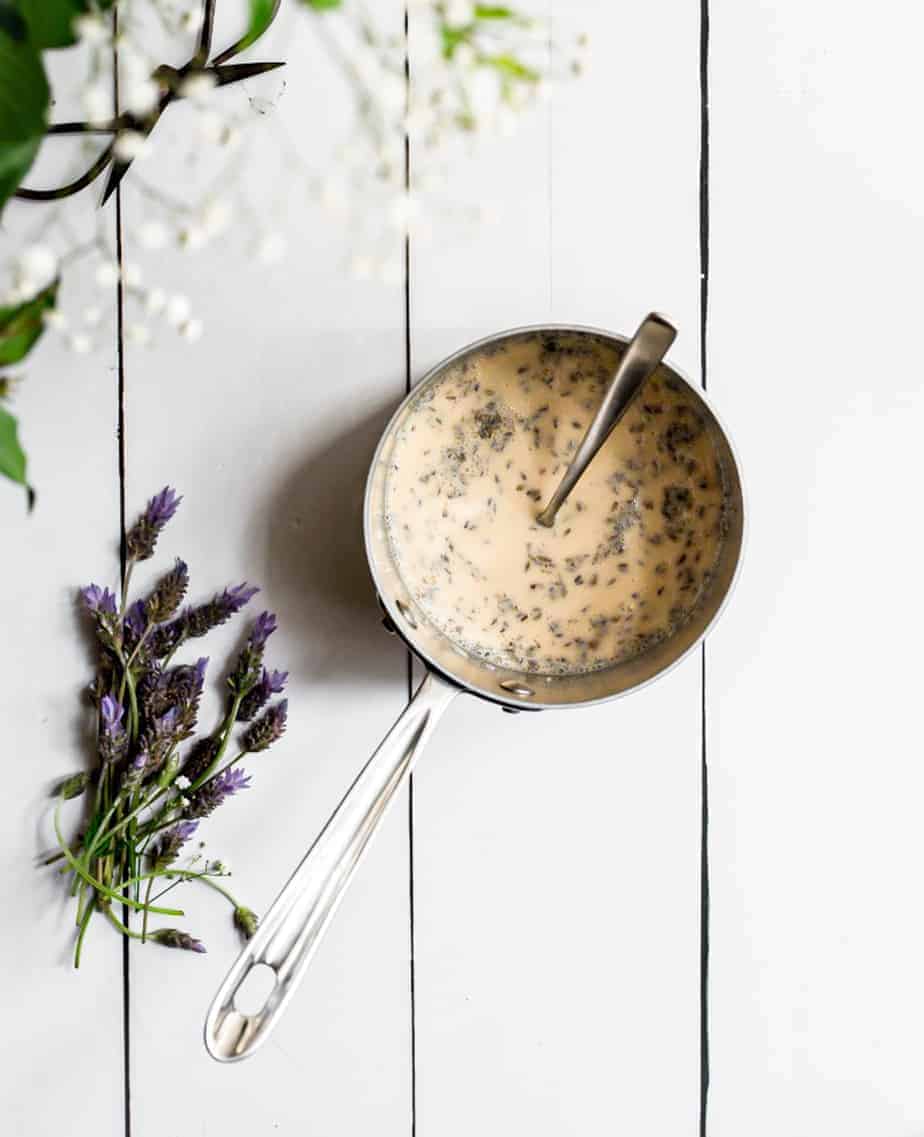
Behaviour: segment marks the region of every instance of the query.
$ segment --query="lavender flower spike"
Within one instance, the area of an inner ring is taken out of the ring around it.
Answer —
[[[186,611],[187,632],[190,637],[201,637],[213,628],[222,625],[248,603],[251,598],[258,592],[258,588],[242,583],[214,596],[210,602]]]
[[[264,647],[269,637],[277,629],[277,619],[275,614],[265,611],[257,617],[250,635],[250,645],[257,650]]]
[[[232,796],[240,790],[248,788],[251,780],[242,769],[236,767],[228,769],[206,781],[193,796],[186,810],[187,817],[198,818],[208,816],[228,797]]]
[[[129,606],[124,619],[124,638],[127,647],[133,647],[137,644],[147,627],[147,620],[144,601],[138,600]]]
[[[149,935],[148,939],[162,944],[168,947],[187,950],[202,954],[206,953],[206,949],[202,942],[188,934],[178,929],[159,929]]]
[[[147,642],[151,655],[158,660],[173,654],[185,639],[188,633],[186,614],[182,614],[177,618],[166,624],[161,625],[154,629]]]
[[[152,624],[160,624],[172,618],[176,613],[186,593],[189,581],[188,567],[184,561],[178,558],[172,570],[163,576],[145,602],[143,607],[147,618]]]
[[[107,588],[92,584],[80,590],[80,597],[87,611],[95,615],[116,615],[116,596]]]
[[[111,736],[121,729],[121,725],[124,714],[124,709],[116,698],[111,694],[107,694],[102,699],[100,705],[100,713],[105,733]]]
[[[248,752],[257,752],[265,750],[281,737],[286,729],[288,699],[283,699],[268,709],[244,734],[242,744],[242,749]]]
[[[102,763],[115,763],[121,760],[125,753],[128,745],[128,737],[123,724],[124,709],[118,700],[111,694],[106,694],[100,702],[100,714],[99,755]]]
[[[152,856],[154,862],[157,867],[165,867],[175,861],[183,845],[191,838],[198,828],[198,822],[188,820],[179,822],[164,832],[153,847]]]
[[[250,691],[241,702],[237,717],[237,721],[250,721],[265,705],[273,694],[278,694],[282,692],[288,677],[288,672],[278,670],[268,671],[264,667],[261,679]]]
[[[208,770],[215,758],[220,744],[220,739],[211,737],[198,739],[193,746],[182,767],[182,773],[192,784]]]
[[[121,787],[124,792],[137,787],[144,778],[151,756],[146,742],[143,739],[140,748],[131,758],[122,776]]]
[[[173,517],[182,499],[171,487],[167,486],[161,492],[150,499],[144,512],[128,532],[126,540],[127,556],[132,561],[140,561],[148,559],[153,555],[156,543],[160,533],[169,520]]]
[[[270,695],[280,693],[283,691],[288,678],[288,671],[274,670],[270,672],[264,669],[261,683]]]
[[[267,696],[258,702],[258,697],[255,693],[258,686],[266,642],[278,625],[274,614],[264,611],[257,618],[253,625],[246,644],[239,655],[233,671],[228,679],[228,685],[233,695],[245,698],[252,695],[248,713],[237,716],[239,721],[245,721],[254,715],[266,701]]]

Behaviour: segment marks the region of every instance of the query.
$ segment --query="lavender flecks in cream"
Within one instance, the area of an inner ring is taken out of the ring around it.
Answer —
[[[694,609],[716,563],[723,530],[723,480],[714,446],[696,405],[680,383],[660,372],[650,379],[559,512],[553,529],[542,528],[535,519],[560,479],[589,424],[619,359],[613,346],[582,336],[534,334],[492,347],[458,364],[422,393],[396,439],[386,486],[386,518],[392,551],[406,585],[429,620],[470,654],[501,666],[544,674],[582,673],[624,661],[669,634]]]

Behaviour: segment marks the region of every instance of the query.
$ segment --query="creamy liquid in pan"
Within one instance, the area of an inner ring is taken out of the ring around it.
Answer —
[[[392,551],[406,585],[427,617],[466,652],[501,666],[544,674],[578,673],[609,666],[633,656],[670,634],[693,610],[716,563],[723,530],[723,482],[709,431],[680,383],[655,375],[646,385],[562,507],[551,530],[534,519],[553,491],[584,433],[619,359],[612,347],[583,337],[534,333],[461,362],[422,395],[396,440],[386,486],[386,519]]]

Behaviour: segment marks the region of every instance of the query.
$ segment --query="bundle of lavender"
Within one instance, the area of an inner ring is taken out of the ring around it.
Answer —
[[[148,595],[129,604],[128,595],[133,566],[152,557],[158,537],[181,501],[169,486],[151,500],[126,537],[126,560],[120,604],[111,590],[92,584],[80,591],[82,603],[94,624],[99,663],[90,693],[98,715],[96,768],[67,778],[59,787],[54,822],[60,851],[47,862],[64,861],[59,871],[68,875],[77,904],[74,966],[79,966],[84,937],[94,913],[101,913],[124,937],[204,953],[201,941],[175,927],[150,927],[149,917],[182,917],[183,911],[157,902],[180,882],[198,882],[220,893],[232,906],[234,924],[246,938],[253,934],[257,921],[253,912],[238,903],[220,879],[229,875],[225,865],[183,852],[202,819],[251,783],[239,764],[246,755],[261,753],[281,737],[286,727],[287,700],[269,701],[283,689],[288,674],[263,667],[264,649],[277,624],[274,614],[260,613],[227,678],[227,701],[224,716],[212,733],[193,739],[208,660],[172,664],[175,653],[186,643],[229,621],[259,590],[243,583],[217,594],[207,603],[181,609],[188,586],[187,565],[179,559]],[[64,801],[92,794],[88,819],[78,838],[69,845],[62,833],[60,813]],[[247,724],[233,743],[236,724]]]

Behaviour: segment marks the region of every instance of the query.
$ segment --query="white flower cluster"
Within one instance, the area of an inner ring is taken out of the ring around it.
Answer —
[[[409,0],[413,53],[407,82],[404,35],[383,33],[358,0],[344,0],[342,8],[317,15],[293,10],[283,14],[294,20],[308,19],[339,66],[355,105],[355,121],[346,140],[321,162],[323,173],[307,167],[304,157],[314,146],[291,146],[283,131],[267,131],[262,123],[271,116],[286,81],[274,78],[275,99],[266,83],[230,98],[208,75],[189,76],[181,88],[182,114],[171,109],[148,138],[140,129],[122,129],[112,142],[116,159],[136,162],[124,184],[131,195],[123,209],[127,245],[146,254],[168,249],[194,254],[230,232],[246,241],[249,257],[264,265],[277,264],[288,252],[283,219],[291,210],[291,196],[306,188],[321,213],[345,226],[353,252],[347,261],[355,278],[400,283],[404,265],[395,258],[396,234],[423,230],[434,208],[461,213],[451,198],[451,167],[475,141],[487,135],[506,137],[515,130],[524,112],[546,98],[553,85],[581,69],[580,44],[566,54],[552,48],[548,26],[500,6],[475,5],[467,0]],[[202,0],[123,0],[116,44],[109,15],[90,8],[74,24],[89,65],[78,96],[88,123],[100,126],[114,118],[112,63],[116,47],[119,71],[119,109],[142,122],[157,112],[162,90],[153,76],[166,42],[192,46],[202,20]],[[32,297],[57,276],[61,262],[89,261],[95,285],[111,297],[120,271],[99,230],[95,242],[55,253],[44,240],[27,245],[12,262],[4,303],[19,303]],[[158,321],[191,342],[203,334],[187,296],[143,281],[139,264],[127,262],[120,273],[128,306],[127,338],[137,346],[151,343]],[[242,173],[254,164],[240,148],[245,135],[280,139],[282,172],[256,208],[245,199]],[[58,309],[47,314],[46,321],[77,354],[93,350],[105,307],[94,301],[77,318]],[[190,184],[163,189],[156,183],[157,164],[138,162],[170,140],[174,122],[188,158],[170,165],[190,171]],[[211,156],[205,166],[222,168],[203,190],[192,187],[203,150]],[[485,219],[488,207],[482,203],[460,211],[467,218]],[[409,172],[405,164],[408,139],[412,156]]]
[[[2,304],[13,305],[30,300],[55,279],[59,268],[58,256],[46,245],[34,244],[26,247],[16,254],[10,266],[10,285],[3,296]]]
[[[450,194],[451,170],[467,149],[484,137],[510,137],[528,109],[546,100],[555,84],[583,69],[581,40],[566,59],[551,45],[549,28],[543,22],[520,15],[504,7],[477,5],[465,0],[418,0],[410,3],[411,39],[410,82],[405,74],[405,37],[383,36],[364,14],[361,5],[346,0],[342,8],[316,24],[354,91],[358,127],[337,151],[335,169],[313,179],[312,192],[321,209],[350,226],[358,250],[349,261],[355,277],[393,283],[402,280],[401,266],[394,261],[394,231],[423,230],[435,206],[461,213]],[[461,212],[474,220],[485,220],[485,207],[480,203]],[[411,143],[411,162],[406,170],[406,140]]]
[[[151,327],[144,319],[159,319],[188,342],[194,342],[202,337],[203,321],[194,317],[189,299],[181,293],[169,294],[162,287],[144,285],[140,268],[135,264],[127,263],[120,273],[117,263],[107,254],[96,259],[93,276],[96,287],[110,300],[114,286],[121,277],[127,297],[134,302],[143,319],[130,319],[126,328],[127,340],[140,346],[150,344],[152,337]],[[33,244],[26,247],[12,261],[11,284],[2,297],[3,304],[16,304],[30,300],[55,279],[59,265],[58,256],[46,245]],[[43,316],[46,326],[61,336],[75,354],[86,354],[96,347],[94,336],[103,319],[104,309],[103,304],[93,303],[85,308],[78,319],[57,308],[46,311]]]

